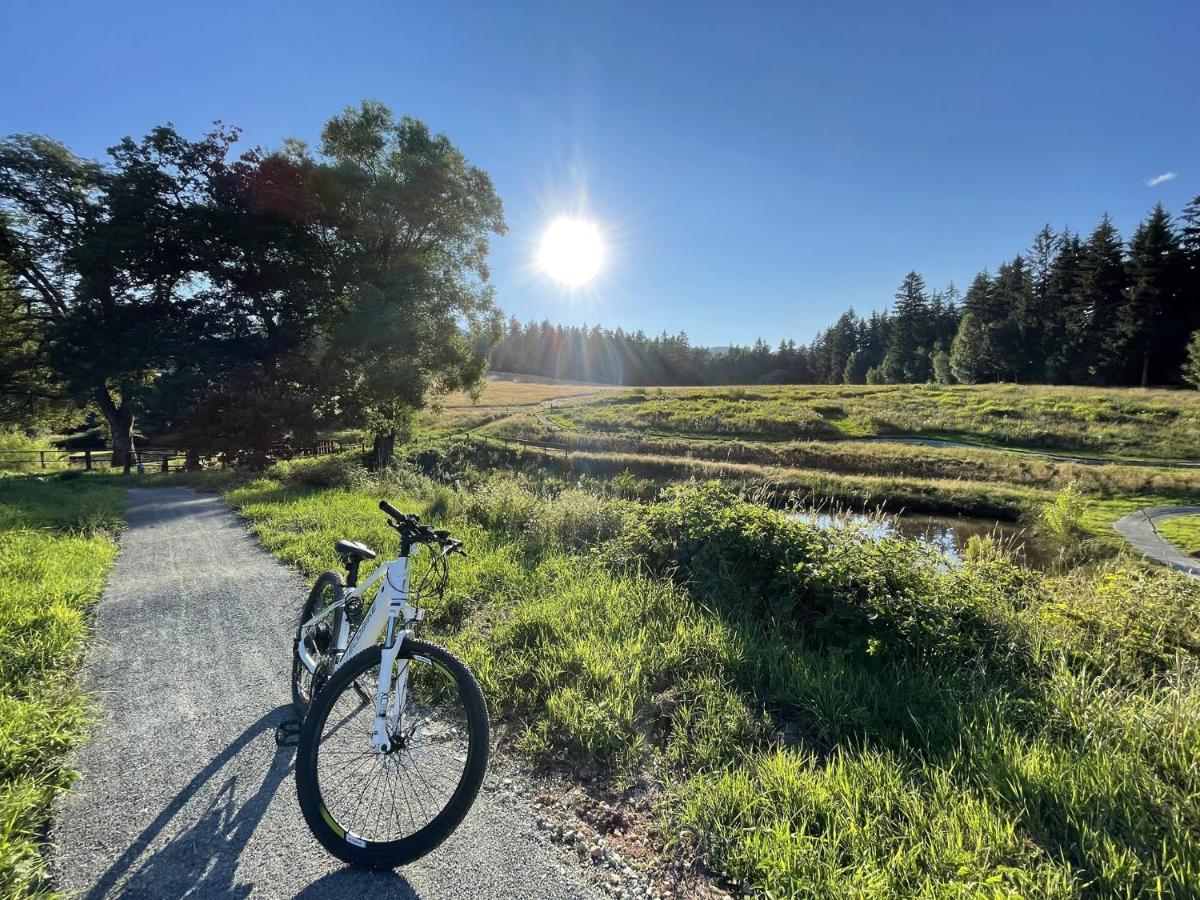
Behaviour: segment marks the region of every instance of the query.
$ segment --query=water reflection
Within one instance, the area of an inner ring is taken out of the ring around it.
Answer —
[[[974,536],[996,538],[1018,563],[1030,568],[1043,568],[1048,562],[1036,546],[1028,529],[1017,524],[980,518],[915,515],[887,516],[842,513],[837,515],[812,511],[796,511],[788,515],[825,529],[840,523],[855,526],[874,539],[896,538],[917,541],[934,549],[953,562],[962,562],[968,542]]]

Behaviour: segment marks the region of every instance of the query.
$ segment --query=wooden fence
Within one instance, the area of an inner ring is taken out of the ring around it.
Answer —
[[[90,470],[111,463],[113,451],[88,449],[72,451],[59,448],[38,448],[23,450],[0,450],[0,462],[14,459],[20,462],[28,462],[41,470],[62,465]],[[144,447],[133,450],[133,467],[141,466],[144,470],[164,472],[183,469],[187,466],[188,453],[187,449],[179,449]],[[350,445],[326,439],[310,446],[295,447],[278,443],[268,449],[268,455],[275,459],[289,459],[329,455],[357,447],[365,453],[363,444]],[[224,466],[226,461],[218,456],[200,454],[195,459],[204,462],[218,461]]]
[[[469,432],[461,432],[462,436],[471,442],[478,441],[484,443],[492,442],[523,450],[528,449],[540,450],[545,453],[562,453],[565,457],[572,451],[568,445],[534,441],[516,438],[511,438],[477,434]]]
[[[91,470],[110,465],[113,451],[88,449],[71,451],[58,448],[40,448],[25,450],[0,450],[0,462],[9,459],[31,462],[36,468],[45,469],[62,466]],[[141,466],[144,471],[170,472],[185,469],[188,461],[187,449],[143,447],[133,450],[133,468]],[[310,446],[296,447],[284,444],[273,445],[267,452],[271,458],[281,460],[329,455],[357,448],[365,461],[368,449],[364,443],[349,444],[325,439]],[[459,436],[470,442],[499,444],[522,452],[530,450],[549,455],[561,453],[565,457],[570,454],[572,448],[563,444],[461,432]],[[218,463],[223,466],[227,464],[220,456],[200,455],[195,458],[202,463]]]

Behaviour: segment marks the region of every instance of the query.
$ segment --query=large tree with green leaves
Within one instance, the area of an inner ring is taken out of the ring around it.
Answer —
[[[343,415],[359,419],[373,431],[377,465],[390,461],[396,439],[416,411],[438,393],[471,386],[484,375],[488,351],[500,335],[500,317],[494,306],[487,262],[490,236],[506,231],[501,202],[487,173],[473,165],[445,135],[435,135],[420,121],[406,117],[398,119],[382,103],[367,101],[332,118],[322,131],[319,160],[327,167],[328,187],[340,201],[329,237],[337,242],[338,277],[343,288],[339,313],[329,330],[324,364]]]
[[[39,362],[55,373],[59,389],[77,403],[92,405],[109,424],[115,465],[130,465],[136,416],[152,402],[161,375],[191,353],[210,328],[214,307],[196,250],[204,241],[195,211],[205,200],[213,174],[221,169],[236,134],[219,128],[197,141],[186,140],[169,125],[156,128],[140,141],[127,138],[111,149],[106,164],[79,159],[60,143],[35,135],[15,135],[0,142],[0,259],[11,269],[20,297],[18,306],[25,326],[38,325]]]

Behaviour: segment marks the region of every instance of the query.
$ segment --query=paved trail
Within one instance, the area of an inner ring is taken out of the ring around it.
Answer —
[[[1173,569],[1200,581],[1200,560],[1185,554],[1158,534],[1156,526],[1158,522],[1179,516],[1200,514],[1200,506],[1162,506],[1143,509],[1122,517],[1114,525],[1115,530],[1125,538],[1133,547],[1147,556]]]
[[[436,853],[395,873],[367,873],[344,868],[312,839],[296,806],[292,749],[275,747],[274,726],[290,716],[290,630],[307,588],[296,574],[268,556],[220,500],[181,489],[132,489],[121,554],[95,614],[96,640],[85,663],[84,683],[103,708],[95,735],[74,761],[83,776],[60,806],[51,838],[57,847],[54,870],[60,888],[75,897],[434,898],[587,897],[595,894],[579,868],[537,837],[529,810],[504,802],[504,793],[482,793],[461,828]]]

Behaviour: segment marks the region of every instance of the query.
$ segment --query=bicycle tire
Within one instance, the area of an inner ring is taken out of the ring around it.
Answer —
[[[319,576],[309,594],[297,624],[296,640],[293,651],[292,682],[293,706],[299,718],[304,719],[312,700],[311,692],[312,678],[300,659],[298,649],[300,637],[300,627],[317,612],[319,603],[326,587],[332,588],[331,602],[335,602],[343,596],[345,589],[344,581],[340,573],[329,569]],[[339,608],[333,615],[329,627],[329,637],[335,642],[339,631],[344,611]]]
[[[423,827],[397,840],[379,841],[362,838],[340,822],[327,807],[319,781],[321,743],[327,719],[343,694],[361,690],[356,681],[381,665],[382,647],[367,648],[342,665],[311,705],[300,732],[296,763],[296,779],[299,804],[313,835],[331,854],[352,865],[375,869],[390,869],[410,863],[434,850],[457,828],[472,806],[482,784],[489,756],[489,718],[485,699],[471,670],[449,650],[431,643],[410,638],[402,647],[396,659],[428,663],[450,677],[456,687],[468,730],[463,771],[448,801]],[[345,731],[355,731],[355,740],[369,745],[369,733],[347,727]],[[360,707],[373,720],[373,707],[362,701],[362,693],[358,693]],[[375,752],[374,760],[367,758],[368,770],[378,765],[382,755]],[[339,719],[326,737],[343,729],[345,722]],[[414,689],[410,680],[410,699]]]

